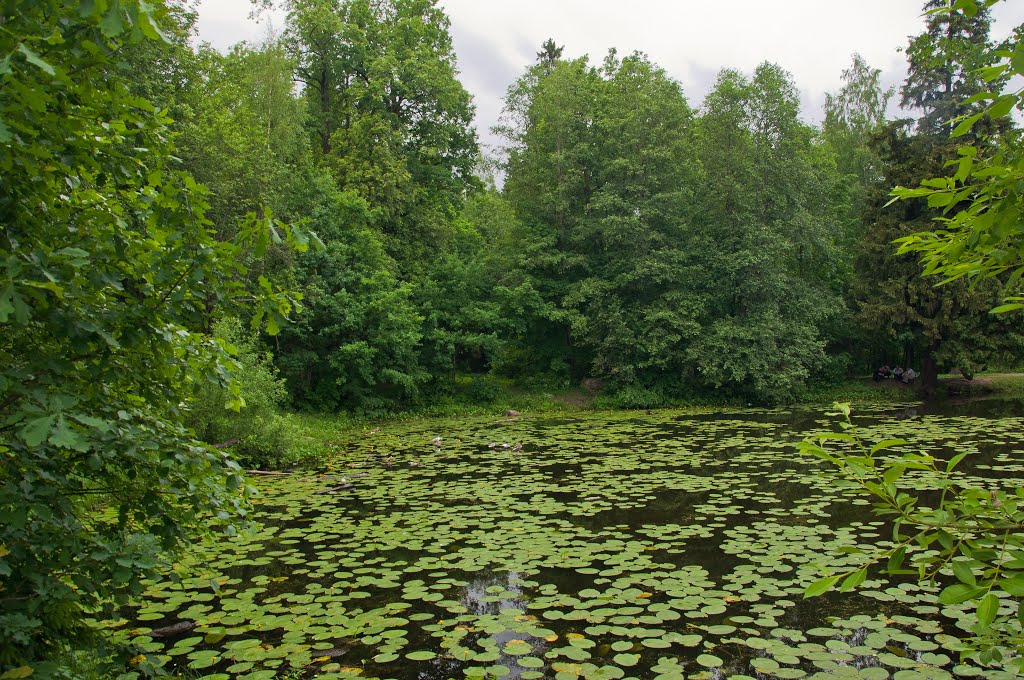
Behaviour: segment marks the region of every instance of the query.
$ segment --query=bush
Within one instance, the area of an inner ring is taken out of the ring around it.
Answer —
[[[504,390],[500,382],[492,376],[486,375],[475,375],[473,376],[459,376],[454,379],[455,393],[459,400],[476,405],[485,405],[492,404],[503,396]]]
[[[273,365],[271,353],[260,347],[258,337],[244,329],[242,322],[235,318],[225,318],[213,327],[214,336],[233,352],[237,366],[234,376],[245,404],[238,412],[228,406],[232,396],[220,383],[206,382],[197,385],[186,424],[204,441],[220,447],[230,447],[239,462],[248,467],[278,467],[294,457],[287,437],[288,425],[278,410],[287,403],[288,393],[284,382]]]
[[[618,390],[608,396],[602,396],[595,400],[595,405],[602,408],[643,409],[664,407],[670,404],[670,400],[660,387],[650,388],[639,385],[629,385]]]

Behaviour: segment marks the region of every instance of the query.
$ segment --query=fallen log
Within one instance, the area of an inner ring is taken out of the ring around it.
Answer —
[[[153,630],[148,635],[154,638],[160,638],[167,637],[191,630],[196,624],[194,621],[184,620],[172,625]]]
[[[350,484],[343,484],[338,486],[337,486],[326,489],[316,492],[315,491],[316,495],[324,495],[336,492],[353,488],[354,485]]]
[[[324,652],[314,651],[311,652],[314,658],[335,658],[340,657],[346,654],[350,651],[351,647],[344,647],[342,648],[335,648]]]

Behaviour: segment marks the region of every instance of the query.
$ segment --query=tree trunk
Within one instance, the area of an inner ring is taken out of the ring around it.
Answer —
[[[933,398],[937,392],[938,384],[938,372],[937,363],[931,352],[928,352],[922,363],[921,378],[921,390],[925,397],[929,399]]]

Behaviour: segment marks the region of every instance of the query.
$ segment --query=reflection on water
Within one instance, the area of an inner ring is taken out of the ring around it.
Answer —
[[[208,548],[190,581],[156,583],[134,613],[138,633],[188,618],[197,628],[164,638],[136,637],[147,653],[168,653],[171,667],[250,678],[292,675],[432,680],[463,677],[572,678],[796,677],[853,672],[859,677],[950,677],[956,655],[945,650],[970,622],[965,608],[937,608],[934,589],[876,574],[859,591],[803,600],[803,589],[824,574],[852,570],[890,533],[865,500],[838,491],[816,463],[797,457],[794,444],[813,430],[832,426],[831,419],[814,409],[745,411],[694,416],[673,412],[588,414],[556,420],[440,422],[392,427],[378,434],[352,438],[345,457],[329,469],[291,479],[260,480],[262,531]],[[973,450],[966,471],[1006,485],[1023,476],[1021,404],[988,401],[950,406],[924,405],[856,414],[867,440],[902,437],[937,456]],[[522,442],[522,451],[487,446],[493,442]],[[326,494],[316,493],[335,488],[343,476],[352,487]],[[440,434],[446,444],[436,451],[431,440]]]

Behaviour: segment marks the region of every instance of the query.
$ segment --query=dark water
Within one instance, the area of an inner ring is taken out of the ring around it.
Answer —
[[[837,420],[816,409],[748,410],[695,416],[671,411],[586,414],[573,418],[418,423],[352,437],[343,456],[327,469],[287,479],[260,480],[263,493],[256,515],[263,527],[242,538],[211,546],[189,566],[195,578],[156,583],[120,630],[150,654],[170,654],[169,665],[199,677],[361,677],[429,680],[468,677],[550,678],[813,677],[953,677],[956,655],[946,650],[970,623],[966,609],[938,607],[933,589],[875,572],[859,591],[803,600],[803,589],[823,575],[855,570],[889,535],[864,498],[839,490],[819,462],[797,456],[795,445],[814,430],[833,429]],[[941,458],[972,450],[966,470],[981,483],[1013,485],[1023,476],[1022,402],[985,401],[855,412],[864,440],[902,438]],[[196,622],[196,629],[163,639],[145,633],[182,620]],[[964,667],[955,670],[1001,677],[996,670]]]

